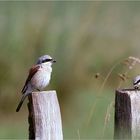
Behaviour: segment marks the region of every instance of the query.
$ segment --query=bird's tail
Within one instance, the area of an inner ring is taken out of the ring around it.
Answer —
[[[25,99],[30,93],[27,93],[23,94],[23,95],[16,109],[16,111],[17,113],[20,109]]]

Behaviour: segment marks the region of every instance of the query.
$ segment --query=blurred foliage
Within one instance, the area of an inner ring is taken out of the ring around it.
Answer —
[[[77,1],[69,2],[60,1],[50,2],[10,2],[0,2],[0,87],[0,113],[1,117],[0,124],[0,138],[28,138],[27,108],[25,103],[20,113],[15,113],[15,109],[20,97],[20,91],[26,78],[30,66],[34,64],[39,56],[46,54],[49,54],[57,60],[57,62],[53,67],[53,73],[51,83],[48,89],[56,89],[58,94],[63,120],[63,130],[65,139],[75,139],[104,138],[109,139],[113,138],[113,111],[114,111],[112,103],[114,100],[114,91],[121,83],[121,87],[131,87],[131,80],[135,75],[139,74],[139,64],[129,71],[128,67],[122,63],[128,56],[132,56],[139,57],[140,31],[140,2],[105,2],[101,1],[97,2],[75,2]],[[128,79],[122,82],[120,77],[127,71]],[[107,81],[103,83],[107,75],[108,75]],[[112,68],[111,74],[109,73]]]

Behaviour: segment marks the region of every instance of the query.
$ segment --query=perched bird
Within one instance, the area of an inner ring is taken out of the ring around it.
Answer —
[[[134,89],[138,89],[140,85],[140,75],[136,76],[133,80],[133,83]]]
[[[21,100],[18,105],[16,111],[17,112],[19,111],[26,97],[34,91],[36,90],[40,91],[42,90],[49,84],[51,76],[52,68],[53,67],[51,67],[54,62],[56,62],[56,61],[52,59],[49,55],[44,55],[40,57],[39,57],[37,62],[36,65],[35,65],[30,69],[29,74],[26,81],[24,86],[22,90],[22,96]]]

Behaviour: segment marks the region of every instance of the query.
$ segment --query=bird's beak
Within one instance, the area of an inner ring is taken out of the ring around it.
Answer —
[[[52,63],[57,63],[55,62],[57,61],[52,59]]]

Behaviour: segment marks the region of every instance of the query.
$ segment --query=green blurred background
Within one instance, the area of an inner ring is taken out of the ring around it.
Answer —
[[[24,139],[28,138],[28,115],[26,101],[19,113],[14,112],[21,96],[20,92],[27,76],[30,66],[34,64],[39,56],[46,54],[49,54],[57,60],[57,62],[53,67],[53,73],[51,83],[47,90],[55,89],[57,92],[61,109],[63,126],[64,139],[113,139],[114,123],[114,97],[115,89],[119,87],[123,88],[132,87],[132,78],[139,73],[140,65],[135,65],[132,70],[122,62],[130,56],[139,57],[140,49],[140,2],[79,2],[63,2],[57,1],[55,2],[0,2],[0,138],[5,138]],[[125,73],[126,77],[122,77]]]

